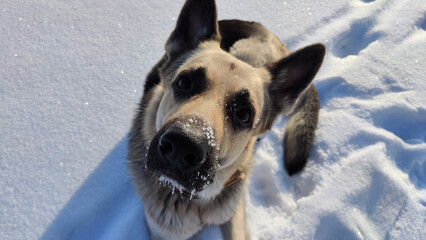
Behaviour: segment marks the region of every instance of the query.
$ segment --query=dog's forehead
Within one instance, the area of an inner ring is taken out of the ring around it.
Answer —
[[[220,47],[212,44],[204,46],[192,56],[187,61],[184,65],[182,70],[185,70],[201,68],[205,69],[206,77],[210,87],[209,91],[212,91],[219,95],[223,94],[230,95],[243,90],[249,92],[254,101],[262,101],[264,92],[263,89],[265,83],[269,78],[268,72],[265,69],[255,68],[244,62],[234,57],[228,53],[220,49]]]

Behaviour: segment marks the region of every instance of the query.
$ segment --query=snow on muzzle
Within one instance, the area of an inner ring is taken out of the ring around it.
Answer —
[[[212,153],[217,150],[211,146],[217,146],[212,139],[214,139],[214,132],[210,125],[203,121],[193,116],[189,117],[176,119],[164,125],[153,139],[148,150],[147,169],[151,171],[156,171],[164,175],[182,185],[188,190],[202,191],[208,184],[212,183],[215,174],[214,163],[215,159],[211,159]]]

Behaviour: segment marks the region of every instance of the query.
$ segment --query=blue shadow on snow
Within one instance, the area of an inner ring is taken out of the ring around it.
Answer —
[[[93,172],[60,212],[56,218],[50,225],[41,238],[42,240],[59,239],[76,239],[80,240],[91,239],[149,239],[149,235],[144,218],[142,204],[136,195],[126,168],[126,162],[128,138],[126,137],[120,141],[110,153]]]

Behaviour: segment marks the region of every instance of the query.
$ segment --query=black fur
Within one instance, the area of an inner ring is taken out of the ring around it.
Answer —
[[[322,63],[325,53],[325,46],[321,44],[316,44],[304,48],[295,52],[284,58],[277,63],[270,67],[270,71],[273,78],[271,85],[269,87],[269,91],[273,105],[273,107],[279,111],[285,110],[283,105],[292,105],[300,95],[309,85],[318,71]]]
[[[299,99],[294,108],[294,113],[290,115],[289,119],[293,118],[295,113],[303,113],[303,116],[300,117],[304,119],[304,123],[299,125],[294,129],[287,128],[283,143],[284,147],[285,168],[290,176],[300,172],[305,166],[309,158],[314,142],[315,132],[318,122],[318,115],[320,104],[319,97],[316,89],[312,84]],[[293,153],[291,148],[287,146],[290,142],[295,142],[297,151]]]
[[[199,68],[192,70],[183,72],[179,74],[173,84],[173,91],[175,98],[179,101],[186,100],[192,97],[201,93],[207,89],[208,85],[208,81],[206,78],[206,72],[204,68]],[[186,89],[182,89],[179,85],[179,81],[184,80],[189,85]]]
[[[250,100],[250,95],[248,90],[244,89],[230,96],[226,101],[226,106],[227,116],[232,123],[234,131],[239,131],[248,130],[252,127],[253,119],[253,115],[254,109]],[[247,118],[247,121],[242,121],[242,114],[244,118]]]
[[[143,94],[145,95],[155,86],[159,84],[161,80],[159,72],[160,67],[161,68],[168,58],[167,55],[164,55],[160,60],[152,69],[146,78],[144,86]]]
[[[219,40],[220,36],[218,32],[216,6],[214,0],[188,0],[183,7],[177,21],[176,28],[171,34],[166,44],[166,50],[170,56],[175,56],[196,48],[200,42],[216,39]]]
[[[251,21],[231,20],[220,20],[219,23],[219,29],[221,36],[221,41],[220,45],[222,49],[228,52],[231,47],[239,40],[254,36],[266,36],[269,32],[264,26],[259,23]]]
[[[269,91],[272,104],[272,112],[278,113],[284,110],[288,111],[289,109],[285,109],[286,106],[293,106],[286,128],[286,132],[284,137],[285,165],[287,172],[292,175],[302,170],[306,164],[314,143],[315,130],[317,126],[319,109],[319,99],[318,94],[314,86],[310,84],[317,73],[322,63],[325,53],[325,47],[321,44],[316,44],[304,48],[291,54],[274,65],[270,69],[273,79],[272,83],[269,87]]]

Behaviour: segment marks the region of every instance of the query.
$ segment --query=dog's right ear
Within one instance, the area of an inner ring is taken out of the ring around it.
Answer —
[[[166,44],[165,48],[169,56],[177,56],[184,52],[197,48],[200,43],[207,40],[215,40],[220,41],[220,35],[218,29],[217,15],[215,1],[213,0],[187,0],[184,5],[179,15],[175,29],[171,34]]]
[[[288,112],[292,107],[298,97],[309,85],[317,73],[322,63],[326,50],[324,44],[314,44],[301,49],[293,53],[268,67],[272,77],[272,82],[269,87],[269,92],[272,102],[275,112]]]

